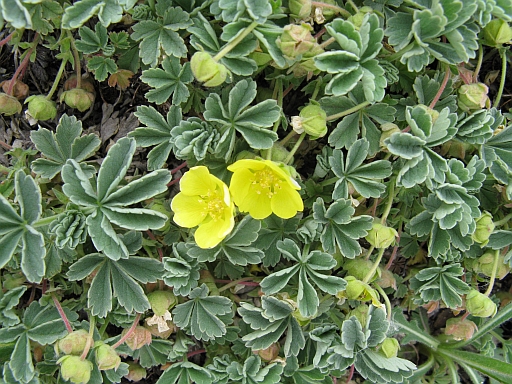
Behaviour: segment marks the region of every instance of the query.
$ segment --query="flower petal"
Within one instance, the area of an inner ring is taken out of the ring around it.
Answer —
[[[265,166],[265,162],[261,160],[247,159],[241,159],[243,160],[239,160],[227,167],[228,171],[235,172],[241,169],[250,169],[255,171],[263,169]]]
[[[191,228],[196,226],[203,222],[207,214],[206,203],[199,196],[188,196],[180,192],[173,199],[171,203],[171,208],[174,213],[173,221],[180,226],[187,228]]]
[[[296,215],[297,211],[302,211],[304,208],[302,199],[297,191],[286,186],[284,186],[281,190],[277,191],[272,197],[271,202],[271,208],[274,213],[278,216],[284,219],[288,219]]]
[[[205,166],[197,166],[192,168],[187,172],[183,176],[180,181],[180,189],[183,194],[191,196],[196,195],[206,195],[210,191],[212,191],[216,189],[215,177],[210,174],[208,170]]]
[[[211,220],[201,224],[196,231],[194,235],[195,240],[198,246],[203,249],[212,248],[219,244],[227,235],[231,231],[232,227],[230,221],[218,220]],[[234,219],[233,224],[234,226]]]
[[[233,175],[230,184],[229,191],[231,192],[234,201],[236,205],[240,206],[246,198],[249,192],[253,179],[253,174],[249,169],[243,168],[236,171]]]

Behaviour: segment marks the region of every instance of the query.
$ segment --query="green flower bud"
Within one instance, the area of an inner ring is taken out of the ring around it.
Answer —
[[[461,110],[467,112],[483,109],[489,102],[488,93],[488,88],[485,84],[481,83],[474,83],[470,84],[465,84],[461,86],[458,90],[458,105]]]
[[[479,218],[475,220],[476,224],[476,228],[474,233],[472,235],[472,239],[476,242],[484,246],[488,243],[490,235],[491,235],[495,228],[493,221],[492,215],[488,212],[484,212]]]
[[[146,369],[136,363],[132,362],[127,364],[130,366],[128,368],[129,372],[127,375],[123,376],[130,381],[138,382],[139,381],[146,378],[147,374]]]
[[[396,280],[392,272],[386,269],[385,269],[381,271],[381,277],[375,282],[382,288],[388,288],[392,287],[396,290],[397,289]]]
[[[346,260],[343,264],[343,269],[348,272],[346,274],[352,276],[360,280],[363,280],[373,267],[373,261],[358,257],[354,259],[350,259]],[[381,273],[380,268],[378,268],[375,277],[374,275],[370,281],[376,278],[380,277]]]
[[[346,298],[350,300],[354,300],[365,301],[371,300],[375,305],[380,305],[376,292],[371,288],[369,284],[357,279],[353,276],[347,276],[344,278],[347,282],[347,286],[345,290],[337,293],[336,296],[339,298]]]
[[[57,342],[55,346],[55,351],[58,355],[61,352],[67,355],[75,355],[80,356],[83,352],[87,343],[89,336],[87,331],[81,329],[68,334],[62,339]]]
[[[66,247],[73,249],[78,245],[85,242],[87,236],[86,217],[80,211],[70,210],[65,212],[63,217],[52,222],[49,228],[50,232],[56,235],[55,243],[60,250]]]
[[[387,147],[384,142],[389,137],[396,132],[400,132],[399,128],[396,124],[392,123],[385,123],[380,126],[380,127],[382,131],[380,139],[380,147],[384,149],[388,148]]]
[[[56,363],[61,364],[60,372],[63,379],[68,380],[75,384],[85,384],[89,382],[93,365],[89,360],[82,360],[79,356],[71,355],[67,355],[60,358]]]
[[[288,4],[289,11],[291,16],[297,19],[305,19],[309,17],[311,13],[312,9],[312,1],[310,0],[290,0]]]
[[[492,317],[496,314],[497,310],[497,306],[490,298],[476,290],[472,289],[466,296],[466,308],[473,316],[480,317]]]
[[[484,43],[487,45],[494,47],[498,47],[512,40],[512,29],[507,22],[501,19],[493,19],[484,27],[483,31]]]
[[[81,112],[88,110],[94,103],[95,97],[94,93],[88,91],[84,89],[79,88],[75,88],[68,91],[63,92],[60,97],[60,102],[65,102],[68,106],[72,108],[77,109]]]
[[[13,96],[19,100],[25,99],[28,95],[29,91],[29,86],[20,80],[16,80],[12,89],[12,96]],[[0,87],[1,85],[3,91],[7,94],[9,90],[10,86],[10,84],[12,80],[5,80],[1,82],[0,83]]]
[[[300,25],[289,25],[285,26],[281,35],[276,41],[276,43],[284,55],[292,59],[298,56],[308,54],[317,47],[319,47],[316,39],[312,36],[311,31],[314,29],[308,24],[303,23]]]
[[[100,370],[108,370],[113,369],[117,370],[122,360],[113,347],[100,341],[95,343],[95,356],[97,365]]]
[[[394,228],[386,226],[375,220],[365,239],[376,248],[386,248],[393,244],[398,236],[398,232]]]
[[[18,99],[5,93],[0,93],[0,114],[7,116],[13,115],[22,111],[22,106]]]
[[[192,72],[197,80],[204,83],[205,86],[212,87],[221,85],[226,79],[228,71],[224,65],[215,61],[208,52],[196,52],[192,57],[190,63]]]
[[[271,151],[271,156],[270,160],[277,162],[283,162],[288,156],[290,152],[282,145],[277,142],[275,143],[274,143],[271,149],[267,149],[260,152],[263,158],[267,158],[268,151]]]
[[[347,320],[353,316],[355,316],[360,323],[360,324],[365,325],[367,322],[368,318],[369,306],[365,304],[360,304],[354,309],[348,312],[347,317],[346,315]]]
[[[278,356],[279,355],[280,347],[279,343],[275,343],[271,344],[268,348],[259,350],[258,349],[257,353],[261,358],[263,361],[268,362],[275,360]]]
[[[292,316],[296,319],[300,326],[305,326],[310,323],[310,321],[315,317],[307,317],[302,315],[297,307],[292,314]]]
[[[42,95],[33,95],[26,99],[25,103],[28,103],[28,112],[34,119],[43,121],[48,120],[54,119],[57,113],[56,103]]]
[[[145,345],[149,345],[152,341],[152,337],[151,332],[147,329],[141,326],[137,326],[134,330],[125,341],[126,345],[133,351],[137,350],[141,348]],[[126,335],[129,329],[123,329],[122,336]]]
[[[400,345],[397,339],[393,338],[386,338],[380,345],[380,350],[379,350],[382,354],[388,358],[392,358],[397,357],[397,354],[400,348]]]
[[[475,272],[484,274],[486,276],[490,277],[494,268],[495,252],[490,251],[485,253],[475,261],[473,268]],[[498,257],[498,267],[496,277],[500,280],[504,278],[510,271],[510,266],[504,262],[505,255],[504,257],[501,253]]]
[[[171,306],[175,306],[178,301],[175,295],[170,291],[153,291],[147,295],[151,308],[155,315],[159,316],[163,316],[167,312]]]
[[[445,334],[451,336],[455,340],[467,340],[471,339],[475,331],[478,329],[476,325],[473,321],[466,319],[462,320],[461,318],[452,318],[448,319],[446,323]]]
[[[311,104],[303,108],[300,112],[299,116],[294,116],[291,123],[294,130],[298,133],[306,132],[312,140],[322,137],[327,133],[326,117],[326,113],[319,105]]]

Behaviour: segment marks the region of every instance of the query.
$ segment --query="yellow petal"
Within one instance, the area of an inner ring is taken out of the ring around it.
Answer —
[[[304,209],[302,200],[298,192],[292,189],[285,186],[275,194],[272,197],[271,204],[271,208],[274,213],[278,216],[282,218],[287,219],[292,217],[296,215],[297,211],[301,211]]]
[[[207,214],[206,203],[199,196],[187,196],[180,192],[173,199],[171,203],[171,208],[174,213],[173,221],[177,224],[186,228],[191,228],[200,224],[205,218]]]
[[[180,181],[180,189],[183,194],[191,196],[196,195],[206,195],[210,191],[215,190],[216,186],[214,179],[215,177],[210,174],[208,170],[205,166],[198,166],[192,168],[187,172],[183,176]]]
[[[247,212],[255,219],[263,219],[271,215],[272,211],[271,206],[271,201],[268,195],[264,194],[257,194],[254,190],[250,190],[245,200],[243,205],[239,205],[240,210]]]
[[[214,247],[220,243],[227,235],[232,230],[231,224],[228,220],[228,222],[221,220],[211,220],[201,224],[196,231],[194,235],[195,240],[198,246],[205,249]],[[233,223],[234,226],[234,220]]]
[[[240,206],[246,198],[252,184],[253,178],[253,173],[245,168],[243,168],[236,171],[233,175],[230,184],[229,190],[232,195],[236,205]]]
[[[264,161],[260,160],[248,159],[241,159],[243,160],[239,160],[227,167],[228,171],[235,172],[241,169],[250,169],[255,171],[263,169],[265,165]]]

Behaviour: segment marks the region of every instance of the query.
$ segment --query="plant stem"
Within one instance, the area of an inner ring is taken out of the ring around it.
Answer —
[[[359,12],[359,8],[357,6],[353,1],[354,0],[347,0],[347,3],[350,4],[356,13]]]
[[[393,201],[395,194],[395,180],[391,178],[390,185],[390,190],[388,195],[388,199],[385,210],[381,218],[381,224],[385,225],[386,220],[389,214],[392,207]]]
[[[109,315],[106,316],[105,321],[101,327],[100,326],[99,333],[100,335],[103,339],[104,333],[107,327],[110,323],[109,319]]]
[[[252,23],[245,28],[242,32],[231,41],[227,43],[227,45],[219,52],[212,58],[217,62],[222,58],[234,48],[250,33],[258,26],[258,22],[254,21]]]
[[[6,37],[4,39],[0,40],[0,47],[1,47],[9,42],[12,38],[16,32],[16,30],[15,30]]]
[[[85,360],[93,343],[93,338],[96,320],[95,316],[90,315],[89,333],[88,336],[86,344],[83,351],[82,355],[80,356],[81,360]]]
[[[137,313],[136,317],[132,325],[126,334],[116,343],[112,346],[114,349],[118,347],[124,343],[131,335],[133,333],[139,322],[141,315],[140,313]]]
[[[445,89],[451,74],[449,66],[446,63],[445,68],[445,75],[443,79],[442,83],[438,91],[429,106],[430,108],[434,108],[434,107],[439,100],[441,96]]]
[[[36,228],[48,225],[52,223],[53,221],[58,219],[66,213],[64,212],[63,211],[62,213],[55,215],[43,218],[32,224],[32,228]]]
[[[511,213],[507,215],[502,219],[498,221],[495,221],[494,224],[496,227],[501,226],[507,223],[512,219],[512,213]]]
[[[294,130],[291,130],[286,137],[281,140],[280,143],[280,144],[284,146],[287,142],[297,134]]]
[[[292,149],[286,158],[283,162],[285,164],[287,164],[292,160],[293,156],[300,146],[306,135],[306,132],[302,132],[297,141]]]
[[[490,279],[488,288],[484,294],[488,297],[492,292],[492,291],[497,273],[499,260],[499,255],[500,251],[495,249],[495,253],[493,263],[493,267]]]
[[[339,113],[329,116],[326,117],[326,121],[332,121],[353,113],[362,109],[371,104],[370,102],[366,101],[364,102],[359,104],[351,108]]]
[[[183,168],[187,166],[187,162],[186,161],[182,163],[182,164],[175,168],[170,171],[172,175],[176,173]]]
[[[372,267],[372,268],[367,274],[363,280],[364,283],[368,283],[370,280],[375,274],[379,266],[380,262],[382,259],[384,252],[386,248],[381,248],[380,250],[379,248],[379,253]]]
[[[70,43],[74,59],[75,64],[74,67],[76,72],[77,78],[76,88],[80,89],[81,87],[81,83],[82,79],[81,74],[81,66],[79,54],[78,50],[77,50],[73,36],[70,30],[67,30],[67,33],[70,39]]]
[[[65,67],[68,61],[67,59],[62,60],[62,61],[57,74],[52,85],[52,87],[46,97],[47,100],[51,100],[52,97],[55,92],[56,91],[63,73],[65,69]]]
[[[374,286],[379,293],[380,293],[383,298],[385,302],[387,315],[387,320],[390,321],[391,321],[392,309],[390,301],[387,295],[383,289],[382,287],[381,287],[377,284],[374,285]]]
[[[52,299],[60,316],[63,321],[68,332],[71,333],[73,332],[73,328],[72,328],[70,323],[60,303],[54,294],[51,294]]]
[[[483,47],[481,44],[479,47],[478,55],[478,59],[476,67],[474,73],[473,78],[476,83],[478,81],[478,77],[483,61]]]
[[[323,49],[332,43],[336,41],[334,37],[332,37],[330,38],[318,46]]]
[[[333,4],[329,4],[321,2],[315,1],[311,1],[311,5],[314,7],[321,8],[331,9],[347,18],[351,16],[350,12],[338,6]]]
[[[229,289],[236,286],[237,285],[244,282],[251,281],[251,282],[256,278],[252,276],[248,276],[250,277],[245,277],[229,283],[219,288],[218,291],[219,293]]]
[[[25,56],[13,75],[12,79],[10,80],[8,89],[6,93],[8,94],[6,95],[12,96],[13,89],[17,79],[20,74],[28,64],[30,57],[36,46],[39,40],[39,33],[36,33],[31,47],[26,52]]]
[[[505,84],[506,77],[507,65],[506,50],[509,48],[505,48],[501,47],[499,51],[502,61],[501,76],[499,88],[496,97],[495,101],[493,105],[494,108],[498,108],[500,103],[504,88]]]

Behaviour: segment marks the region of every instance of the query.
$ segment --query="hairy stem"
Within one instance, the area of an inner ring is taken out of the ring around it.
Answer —
[[[385,302],[387,315],[387,320],[390,321],[391,321],[392,311],[392,309],[390,301],[387,295],[383,289],[382,287],[381,287],[377,284],[374,285],[374,286],[379,293],[380,293],[383,298]]]
[[[448,65],[445,65],[445,75],[442,82],[440,87],[434,98],[428,107],[432,108],[436,105],[445,89],[447,84],[450,77],[450,69]]]
[[[95,316],[90,315],[89,333],[88,336],[86,344],[83,351],[82,355],[80,356],[81,360],[85,360],[89,352],[89,351],[93,344],[93,338],[96,320]]]
[[[302,132],[297,141],[292,149],[284,161],[284,164],[287,164],[292,160],[293,156],[296,152],[302,143],[306,135],[306,132]]]
[[[72,328],[70,323],[60,303],[54,294],[51,294],[52,299],[60,316],[63,321],[68,332],[71,333],[73,332],[73,328]]]
[[[52,85],[52,87],[46,97],[47,100],[51,100],[52,97],[55,92],[56,91],[63,73],[68,60],[64,59],[62,61],[57,74]]]
[[[483,61],[483,47],[481,44],[479,47],[478,55],[478,59],[476,67],[474,73],[473,78],[476,83],[478,81],[478,77]]]
[[[8,94],[6,95],[12,96],[14,86],[18,77],[22,71],[24,71],[25,67],[27,66],[31,56],[34,50],[37,45],[40,36],[37,32],[34,37],[33,43],[32,45],[27,51],[24,58],[17,69],[13,75],[12,79],[10,80],[8,89],[6,93]]]
[[[241,33],[235,38],[231,41],[227,43],[227,44],[221,51],[216,54],[213,58],[217,62],[233,49],[250,33],[258,26],[258,23],[254,21],[244,29],[242,33]]]
[[[486,296],[489,296],[492,292],[497,273],[499,261],[499,257],[500,251],[495,249],[495,253],[493,263],[493,267],[489,283],[489,285],[485,293]]]
[[[4,39],[0,40],[0,47],[1,47],[9,42],[12,38],[16,32],[16,30],[15,30],[6,37]]]
[[[114,349],[118,347],[124,343],[131,335],[133,333],[139,322],[141,315],[142,314],[138,313],[137,314],[132,325],[126,334],[116,343],[112,346]]]
[[[342,112],[332,115],[326,117],[326,121],[332,121],[348,115],[358,111],[362,109],[371,104],[370,102],[366,101],[364,102],[359,104]]]
[[[382,259],[384,252],[386,248],[381,248],[380,250],[379,248],[379,253],[372,267],[372,268],[367,274],[363,280],[364,283],[368,283],[370,280],[375,274],[379,266],[380,262]]]
[[[506,51],[509,48],[500,48],[499,52],[502,60],[501,77],[499,87],[494,104],[493,105],[494,108],[498,108],[500,103],[504,88],[505,84],[507,68],[507,64]]]
[[[78,50],[77,50],[73,36],[70,30],[68,30],[67,33],[70,39],[70,43],[72,51],[75,64],[74,67],[76,72],[77,78],[76,88],[80,89],[82,80],[81,73],[81,66],[79,54]]]

